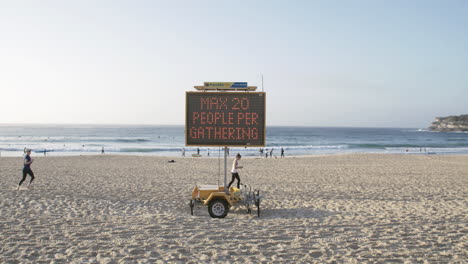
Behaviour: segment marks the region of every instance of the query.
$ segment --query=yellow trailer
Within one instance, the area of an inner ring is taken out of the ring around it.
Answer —
[[[253,190],[248,185],[243,184],[240,189],[233,187],[229,188],[229,192],[225,192],[224,186],[210,185],[200,185],[195,187],[192,192],[192,198],[190,201],[191,216],[194,214],[194,208],[196,204],[208,205],[208,211],[211,217],[216,218],[225,218],[231,207],[237,204],[245,205],[247,209],[247,213],[251,213],[251,209],[254,204],[257,208],[257,215],[260,216],[260,201],[261,199],[259,190]]]

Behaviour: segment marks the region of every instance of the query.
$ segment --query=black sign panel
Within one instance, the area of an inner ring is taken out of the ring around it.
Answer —
[[[265,145],[265,108],[266,94],[263,92],[186,92],[186,122],[185,133],[187,146],[236,146],[257,147]]]

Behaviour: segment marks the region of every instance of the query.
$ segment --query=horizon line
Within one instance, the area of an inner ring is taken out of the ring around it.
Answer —
[[[95,123],[0,123],[0,127],[9,126],[185,126],[185,124],[147,124],[115,123],[99,123],[101,124]],[[423,129],[428,127],[420,128],[422,127],[411,127],[393,126],[395,127],[387,126],[332,126],[310,125],[266,125],[266,127],[293,127],[316,128],[392,128],[415,129]]]

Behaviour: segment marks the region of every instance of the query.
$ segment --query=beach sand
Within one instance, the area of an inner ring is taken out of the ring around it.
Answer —
[[[262,217],[246,214],[245,208],[233,207],[225,219],[211,219],[205,207],[195,208],[195,215],[191,217],[188,202],[195,184],[217,184],[219,163],[217,158],[198,158],[125,156],[37,157],[32,167],[37,177],[33,189],[14,190],[21,177],[22,158],[0,158],[0,263],[272,263],[463,263],[468,257],[468,156],[350,154],[346,155],[316,156],[279,159],[243,158],[241,162],[245,169],[240,171],[241,180],[263,190]],[[176,163],[165,163],[170,159],[175,159]]]

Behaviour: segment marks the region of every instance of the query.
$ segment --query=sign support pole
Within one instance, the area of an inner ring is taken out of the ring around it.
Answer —
[[[224,147],[224,190],[226,194],[227,194],[229,190],[227,188],[227,147]]]

